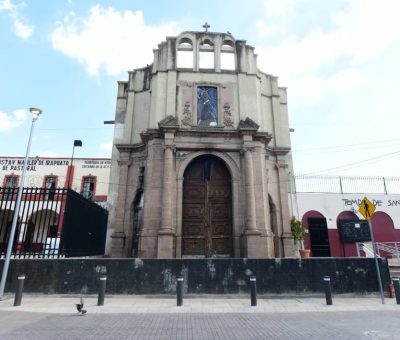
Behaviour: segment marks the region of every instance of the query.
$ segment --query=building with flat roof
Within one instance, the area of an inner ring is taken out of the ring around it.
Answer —
[[[68,187],[80,193],[86,198],[99,202],[103,202],[107,201],[108,187],[111,160],[108,158],[74,158],[71,165],[71,158],[61,158],[31,157],[28,161],[26,180],[24,187],[49,188]],[[5,188],[18,187],[20,184],[20,179],[23,167],[24,157],[0,157],[0,186]]]

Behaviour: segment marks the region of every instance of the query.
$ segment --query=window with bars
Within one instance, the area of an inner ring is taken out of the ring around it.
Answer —
[[[82,190],[82,194],[85,198],[93,200],[94,199],[95,183],[95,177],[84,177],[83,180]]]
[[[55,193],[56,189],[57,178],[54,176],[46,176],[45,179],[45,192],[44,199],[47,200],[54,200]]]
[[[5,184],[4,199],[7,200],[12,200],[15,192],[15,188],[17,187],[18,183],[18,176],[14,176],[12,175],[10,176],[6,176],[5,180]]]

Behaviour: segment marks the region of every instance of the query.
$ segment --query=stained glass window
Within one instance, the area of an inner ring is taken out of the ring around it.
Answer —
[[[197,115],[198,125],[203,126],[218,126],[218,118],[217,95],[217,87],[201,86],[197,88]]]

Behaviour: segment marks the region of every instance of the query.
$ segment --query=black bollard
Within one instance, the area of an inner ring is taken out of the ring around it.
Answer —
[[[397,305],[398,304],[400,304],[400,286],[399,277],[393,277],[392,280],[394,288],[396,300]]]
[[[99,286],[98,301],[97,305],[99,306],[103,306],[104,305],[104,301],[106,288],[106,283],[107,277],[105,276],[101,276],[99,279]]]
[[[256,282],[256,278],[257,277],[254,276],[250,277],[250,282],[251,300],[251,306],[257,306],[257,299]]]
[[[25,275],[21,275],[19,276],[18,277],[18,283],[17,290],[16,290],[14,302],[14,306],[19,306],[21,305],[23,290],[24,283],[25,277]]]
[[[182,306],[183,304],[183,277],[178,277],[177,280],[177,306]]]
[[[331,285],[330,277],[328,276],[324,276],[323,281],[324,279],[325,295],[326,299],[326,303],[327,305],[331,305],[333,304],[332,300]]]

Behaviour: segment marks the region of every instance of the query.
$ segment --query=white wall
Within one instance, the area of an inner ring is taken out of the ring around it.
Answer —
[[[395,228],[396,229],[400,229],[400,194],[347,194],[325,193],[298,193],[289,195],[289,203],[291,207],[291,213],[298,218],[301,219],[305,213],[311,210],[319,211],[327,220],[328,229],[337,229],[337,223],[336,225],[337,216],[343,211],[351,211],[353,210],[360,219],[365,219],[358,211],[360,202],[365,196],[376,205],[376,211],[382,211],[386,213],[392,218]]]

